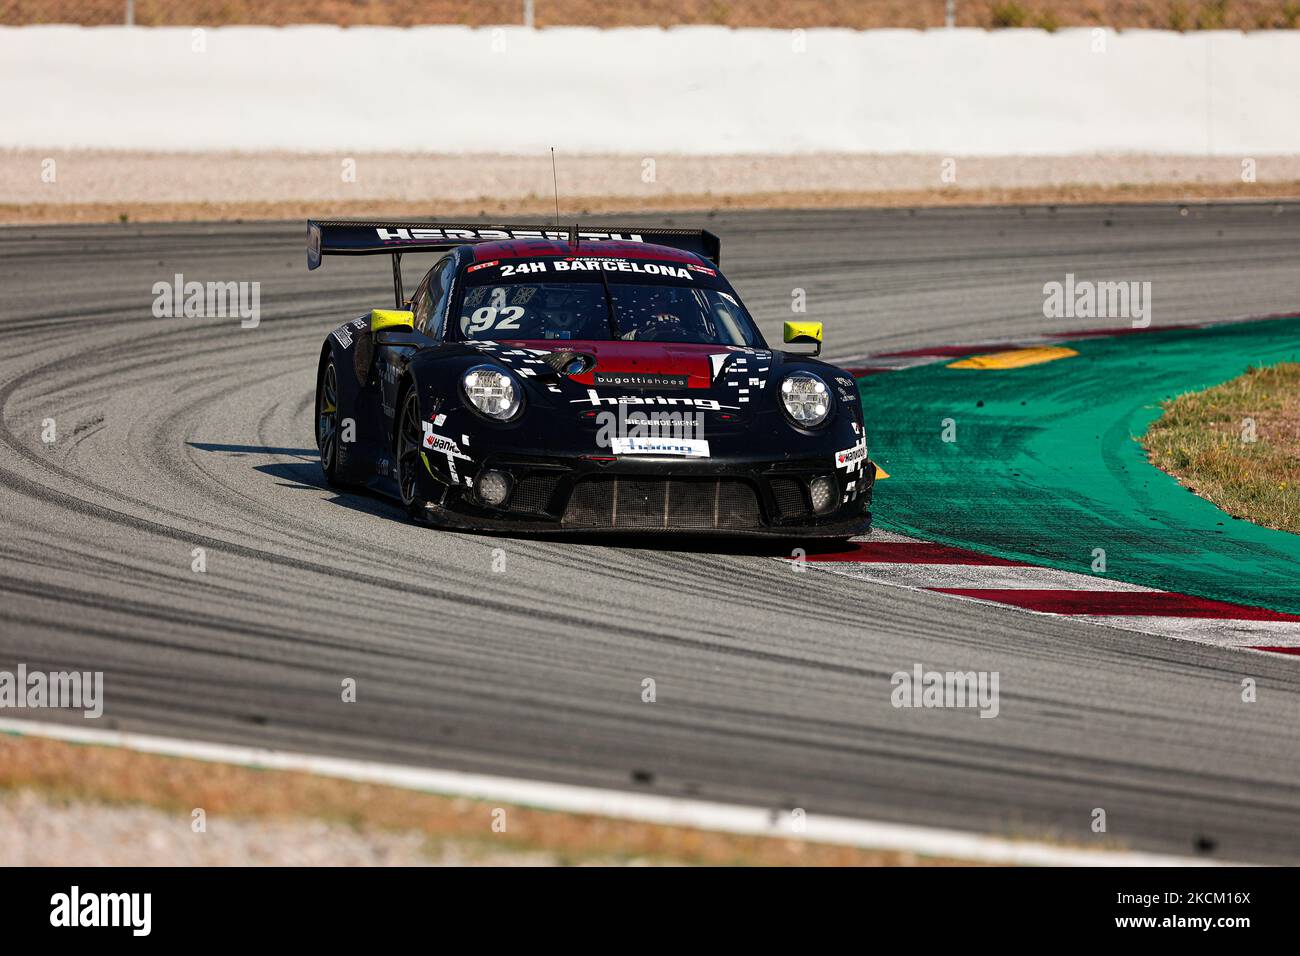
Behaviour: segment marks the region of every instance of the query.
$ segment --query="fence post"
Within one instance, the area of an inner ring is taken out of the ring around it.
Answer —
[[[523,11],[525,28],[534,29],[534,0],[524,0],[524,9]]]
[[[945,26],[950,29],[955,26],[955,0],[946,0],[945,19]]]
[[[126,0],[125,7],[125,25],[129,27],[134,25],[134,0]]]

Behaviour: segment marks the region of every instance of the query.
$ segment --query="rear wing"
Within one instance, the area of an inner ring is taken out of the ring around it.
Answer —
[[[643,242],[667,246],[700,255],[717,265],[720,260],[720,239],[706,230],[610,226],[550,227],[539,225],[499,224],[490,225],[410,221],[330,220],[308,220],[307,266],[309,270],[319,268],[325,255],[365,255],[388,254],[393,257],[394,285],[398,309],[404,304],[399,262],[403,253],[447,251],[461,245],[514,239],[570,242],[575,232],[579,240]]]

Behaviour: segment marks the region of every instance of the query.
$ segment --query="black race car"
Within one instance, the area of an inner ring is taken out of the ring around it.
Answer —
[[[637,531],[845,538],[869,530],[875,467],[868,459],[863,415],[855,382],[846,372],[817,360],[822,336],[820,323],[785,323],[785,342],[815,345],[811,355],[770,350],[735,291],[718,270],[720,241],[705,231],[357,221],[308,221],[308,268],[318,268],[324,255],[392,254],[396,305],[346,322],[327,336],[320,354],[316,394],[316,436],[326,479],[334,486],[363,485],[400,499],[412,518],[439,526],[527,533]],[[444,252],[406,300],[400,272],[402,254]]]

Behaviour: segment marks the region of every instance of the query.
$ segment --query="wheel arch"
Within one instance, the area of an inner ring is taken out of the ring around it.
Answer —
[[[417,390],[418,396],[418,382],[414,373],[409,367],[403,374],[399,382],[393,407],[394,413],[389,429],[387,447],[395,453],[397,452],[397,441],[402,415],[408,396],[412,390]]]
[[[316,388],[317,394],[319,394],[326,366],[331,358],[333,358],[333,347],[328,338],[322,345],[318,361],[316,377]]]

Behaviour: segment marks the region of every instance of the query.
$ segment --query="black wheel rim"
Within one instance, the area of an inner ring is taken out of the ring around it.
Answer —
[[[338,426],[337,378],[334,364],[331,362],[327,367],[323,378],[318,406],[317,439],[321,455],[322,466],[328,473],[334,466],[337,453]]]
[[[411,391],[405,403],[400,424],[398,442],[398,457],[400,488],[403,502],[409,505],[414,501],[416,493],[417,470],[419,465],[421,426],[419,416],[417,395]]]

